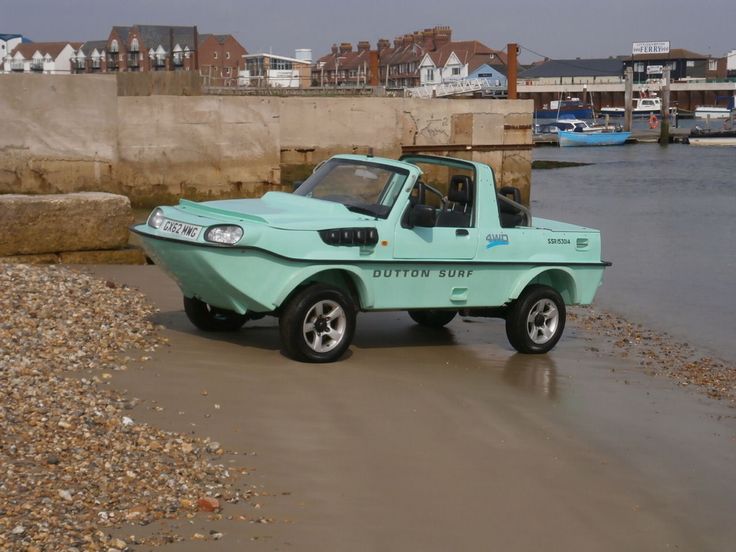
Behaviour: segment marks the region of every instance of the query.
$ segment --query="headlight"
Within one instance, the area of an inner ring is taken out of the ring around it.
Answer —
[[[217,225],[209,228],[205,235],[205,240],[211,242],[232,245],[236,244],[243,236],[243,230],[241,227],[233,225]]]
[[[156,229],[158,229],[162,224],[164,220],[163,211],[159,208],[155,208],[149,216],[147,222],[148,225]]]

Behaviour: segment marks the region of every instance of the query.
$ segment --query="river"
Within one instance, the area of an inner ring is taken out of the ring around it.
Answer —
[[[593,163],[587,166],[548,170],[534,170],[532,178],[532,213],[541,217],[561,220],[601,229],[603,237],[603,258],[614,263],[607,271],[595,303],[599,307],[663,332],[724,360],[736,362],[736,148],[698,147],[675,144],[663,147],[653,143],[617,147],[585,148],[536,148],[534,159]]]

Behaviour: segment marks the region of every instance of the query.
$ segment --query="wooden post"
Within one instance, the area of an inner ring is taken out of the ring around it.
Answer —
[[[627,67],[625,71],[625,106],[624,129],[626,131],[631,131],[632,126],[633,106],[633,67]]]
[[[666,66],[663,70],[663,75],[665,83],[662,92],[662,113],[661,122],[659,144],[666,145],[669,143],[670,135],[670,67]]]
[[[507,63],[508,99],[518,99],[517,88],[517,55],[518,47],[516,43],[507,43]]]

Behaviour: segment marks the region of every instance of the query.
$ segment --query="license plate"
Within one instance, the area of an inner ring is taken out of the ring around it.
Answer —
[[[199,235],[202,228],[201,226],[194,225],[167,219],[165,219],[159,230],[165,233],[175,235],[181,238],[192,240],[196,240]]]

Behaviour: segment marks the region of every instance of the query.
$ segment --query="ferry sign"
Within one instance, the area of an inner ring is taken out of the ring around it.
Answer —
[[[649,54],[668,54],[670,51],[670,41],[660,41],[658,42],[634,42],[632,48],[632,55]]]

